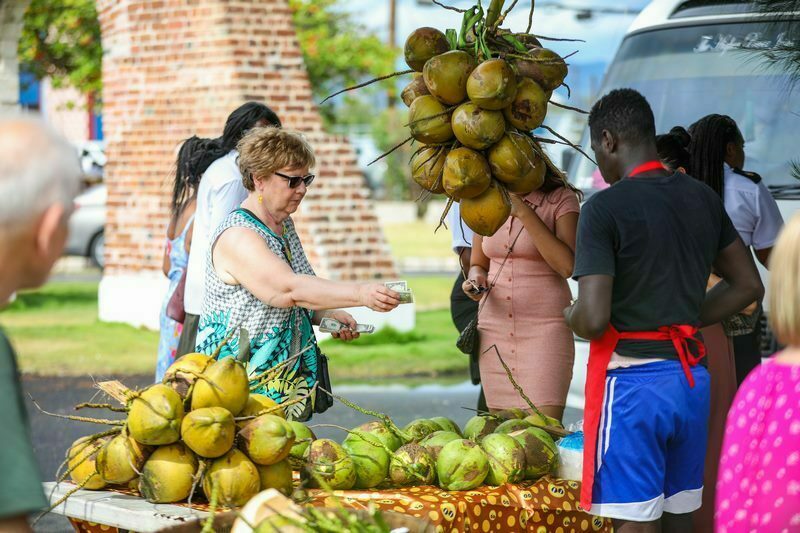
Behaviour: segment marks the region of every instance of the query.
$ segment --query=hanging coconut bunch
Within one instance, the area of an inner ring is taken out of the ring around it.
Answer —
[[[504,10],[504,0],[492,0],[485,12],[480,2],[468,10],[450,9],[462,12],[461,28],[443,31],[429,27],[418,28],[409,35],[404,45],[404,56],[409,69],[379,79],[411,74],[412,78],[402,92],[402,100],[409,108],[408,122],[409,138],[405,141],[419,144],[410,161],[412,179],[429,194],[445,194],[449,199],[442,221],[452,202],[460,202],[460,212],[465,223],[478,234],[490,237],[508,219],[511,207],[510,194],[526,195],[542,186],[547,176],[565,181],[566,177],[548,158],[542,144],[555,142],[577,147],[550,129],[558,141],[537,137],[532,131],[542,127],[550,104],[585,113],[581,110],[555,103],[551,99],[554,90],[564,85],[569,68],[564,58],[541,44],[548,38],[531,34],[531,24],[524,33],[515,33],[501,26],[517,2]],[[330,96],[358,88],[378,80],[373,80]],[[533,23],[533,2],[529,19]]]

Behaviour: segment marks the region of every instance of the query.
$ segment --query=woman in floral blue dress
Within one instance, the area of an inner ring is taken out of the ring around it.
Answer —
[[[398,294],[379,283],[362,283],[331,281],[316,277],[307,259],[290,215],[296,211],[315,177],[309,171],[315,164],[314,152],[301,134],[270,127],[251,129],[238,144],[239,165],[248,196],[241,205],[222,222],[211,241],[206,270],[206,293],[197,336],[197,351],[209,354],[225,343],[218,357],[235,357],[246,364],[251,381],[259,393],[267,395],[279,403],[293,402],[286,409],[289,418],[306,421],[315,410],[314,395],[308,395],[321,377],[317,367],[318,352],[312,327],[325,317],[332,317],[348,327],[334,337],[344,340],[356,338],[355,321],[351,315],[336,308],[363,306],[382,312],[390,311],[400,303]],[[272,369],[269,380],[258,379]]]
[[[187,266],[192,236],[193,223],[196,205],[196,194],[201,175],[191,171],[191,156],[202,141],[195,136],[184,142],[179,151],[178,161],[186,162],[176,168],[171,205],[172,214],[167,233],[162,269],[169,280],[169,286],[160,312],[160,336],[155,377],[156,383],[161,381],[167,368],[174,362],[183,324],[170,318],[167,313],[167,306],[183,275]]]

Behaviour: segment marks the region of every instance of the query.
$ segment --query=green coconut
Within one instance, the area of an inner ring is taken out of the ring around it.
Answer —
[[[478,442],[485,436],[494,432],[496,428],[500,425],[501,421],[492,416],[476,415],[469,420],[464,427],[463,433],[465,438]]]
[[[473,489],[482,484],[489,471],[488,457],[478,444],[471,440],[463,439],[452,441],[445,445],[440,452],[436,464],[436,468],[440,487],[449,491],[460,491]]]
[[[272,465],[255,465],[260,479],[260,490],[275,489],[287,496],[291,496],[293,489],[293,472],[288,460],[284,460]]]
[[[509,434],[516,431],[520,431],[532,426],[530,423],[524,420],[515,419],[511,419],[503,422],[499,425],[495,431],[495,433],[504,434]]]
[[[526,195],[542,186],[545,180],[546,166],[544,161],[534,149],[533,142],[529,137],[514,133],[508,133],[488,150],[488,160],[493,176],[504,184],[508,191],[517,194]]]
[[[117,435],[104,444],[98,453],[96,459],[97,471],[105,482],[112,484],[123,485],[135,479],[152,451],[151,447],[139,443],[129,435],[126,429]]]
[[[504,109],[504,115],[507,122],[516,128],[522,131],[531,131],[539,127],[543,123],[547,113],[547,109],[548,99],[547,95],[540,85],[528,78],[523,78],[518,85],[517,92],[514,99],[510,105]]]
[[[224,407],[234,416],[238,416],[247,404],[250,394],[249,381],[245,367],[233,357],[226,357],[213,363],[202,374],[204,379],[200,379],[195,383],[191,396],[191,409],[193,410],[205,407]]]
[[[264,414],[271,414],[286,419],[284,410],[278,406],[279,404],[267,396],[260,394],[251,393],[243,410],[239,413],[238,417],[242,418],[247,417],[252,417]],[[236,423],[239,430],[247,424],[250,420],[241,420]],[[269,413],[264,412],[270,410]]]
[[[179,394],[170,387],[162,384],[157,384],[149,387],[129,402],[129,409],[127,421],[127,427],[130,434],[137,442],[146,445],[167,445],[178,441],[180,437],[180,429],[184,413],[183,400]]]
[[[508,408],[510,409],[505,409],[492,413],[496,416],[504,420],[509,420],[516,419],[521,420],[525,418],[528,414],[526,411],[520,408]]]
[[[448,443],[454,440],[459,440],[463,438],[462,436],[454,432],[448,431],[438,431],[424,438],[419,444],[425,448],[430,453],[434,460],[436,460],[442,448]]]
[[[466,147],[460,147],[450,151],[445,161],[443,177],[443,184],[447,195],[456,200],[460,200],[477,197],[487,190],[491,182],[491,173],[488,163],[483,155]]]
[[[290,451],[290,457],[297,459],[302,459],[311,442],[316,439],[316,436],[310,428],[304,424],[298,421],[288,421],[288,422],[295,434],[295,442]]]
[[[522,445],[525,451],[526,462],[525,479],[536,479],[550,472],[557,466],[558,458],[557,448],[553,440],[548,433],[541,429],[536,427],[530,427],[524,430],[509,434]]]
[[[330,439],[317,439],[311,443],[305,454],[305,467],[301,472],[302,478],[308,482],[311,488],[321,488],[321,484],[333,490],[347,490],[352,489],[356,481],[355,463],[342,446]]]
[[[184,417],[181,427],[181,437],[183,441],[193,452],[202,457],[209,458],[215,458],[220,457],[229,451],[233,446],[236,429],[234,418],[227,409],[220,407],[207,407],[193,410]]]
[[[459,50],[453,50],[433,57],[426,62],[423,69],[424,81],[431,95],[435,96],[439,101],[449,106],[461,104],[467,97],[467,81],[475,66],[475,61],[469,53]]]
[[[192,451],[182,443],[175,443],[170,445],[158,447],[145,462],[139,481],[139,492],[149,503],[173,503],[186,500],[190,494],[198,467],[198,460]]]
[[[455,421],[446,417],[434,417],[429,420],[435,423],[444,431],[452,432],[462,436],[462,432],[461,430]]]
[[[343,443],[342,446],[354,463],[356,478],[354,487],[358,489],[367,489],[375,487],[384,481],[388,475],[390,458],[390,453],[378,437],[372,434],[354,430]]]
[[[372,421],[358,426],[354,431],[361,433],[368,433],[375,436],[388,448],[393,451],[396,451],[403,443],[402,439],[394,432],[382,422],[378,421]],[[345,441],[349,440],[351,437],[349,434]]]
[[[411,82],[405,87],[401,93],[401,98],[406,106],[410,106],[417,97],[430,94],[428,89],[421,74],[415,74]]]
[[[484,482],[489,485],[497,486],[509,483],[516,483],[522,480],[525,474],[525,451],[521,444],[509,435],[496,433],[488,435],[481,441],[480,446],[487,455],[489,468]]]
[[[479,64],[472,72],[467,82],[467,92],[469,99],[483,109],[492,110],[502,110],[512,102],[517,90],[517,77],[512,68],[507,62],[501,59],[490,59]]]
[[[241,450],[245,452],[250,459],[257,464],[264,465],[274,464],[288,457],[295,442],[296,437],[291,425],[279,416],[267,414],[258,417],[249,422],[239,433],[238,445]]]
[[[399,486],[420,485],[426,485],[430,484],[434,481],[436,472],[435,461],[429,452],[419,444],[410,443],[401,447],[392,455],[389,470],[389,477],[394,484]]]
[[[214,362],[214,359],[207,355],[200,353],[190,353],[180,357],[168,367],[163,378],[162,383],[168,385],[174,389],[182,398],[186,397],[191,387],[197,379],[197,375],[202,374],[208,366]]]
[[[425,144],[436,144],[445,143],[454,137],[450,119],[451,112],[434,97],[430,95],[424,95],[415,99],[412,103],[409,110],[409,129],[413,138]]]
[[[213,461],[209,467],[203,479],[203,490],[207,499],[211,501],[213,492],[216,491],[217,501],[222,505],[230,507],[241,507],[260,491],[261,481],[256,465],[242,452],[234,448],[223,456]]]
[[[568,68],[564,60],[555,52],[546,48],[534,48],[529,51],[530,59],[520,59],[514,60],[514,67],[520,76],[531,79],[537,83],[546,91],[552,91],[559,87],[563,82],[568,72]]]
[[[448,51],[450,47],[445,34],[437,29],[429,27],[423,27],[415,30],[409,35],[405,43],[404,50],[404,54],[405,60],[409,67],[418,72],[422,72],[424,65],[430,58]]]
[[[506,127],[502,112],[483,109],[471,101],[462,104],[452,113],[451,123],[454,134],[460,143],[469,148],[477,150],[483,150],[491,146],[503,137]]]
[[[75,440],[67,453],[67,466],[69,470],[71,480],[77,485],[81,485],[83,489],[92,490],[100,490],[106,486],[106,482],[98,471],[97,459],[99,453],[109,439],[96,439],[90,442],[88,437],[83,437]]]
[[[418,442],[427,436],[437,431],[441,431],[441,427],[433,421],[426,419],[415,419],[403,428],[403,433],[409,436],[412,442]]]
[[[426,146],[417,151],[412,157],[411,162],[411,171],[412,179],[422,188],[435,194],[440,194],[444,193],[443,180],[443,169],[446,158],[449,151],[442,147]]]
[[[510,199],[505,191],[502,191],[496,180],[492,180],[488,188],[482,193],[477,196],[461,200],[460,205],[460,213],[463,221],[476,233],[486,237],[491,236],[503,225],[510,215],[511,209]]]

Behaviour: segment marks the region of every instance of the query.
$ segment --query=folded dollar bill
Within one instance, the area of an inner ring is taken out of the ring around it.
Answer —
[[[409,291],[408,286],[406,281],[402,280],[398,281],[394,281],[384,282],[384,285],[388,288],[397,292],[405,292]]]
[[[400,297],[400,303],[402,304],[413,303],[414,301],[413,295],[411,291],[409,290],[405,290],[407,291],[397,291]]]
[[[327,317],[321,319],[320,326],[320,331],[328,333],[337,333],[344,329],[347,329],[347,326],[335,319]],[[358,324],[354,332],[361,333],[373,333],[375,329],[374,325],[364,324]]]

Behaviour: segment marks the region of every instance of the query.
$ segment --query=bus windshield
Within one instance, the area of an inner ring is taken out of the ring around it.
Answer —
[[[770,50],[784,46],[792,39],[800,38],[796,23],[793,30],[788,24],[772,24],[768,26],[762,22],[742,22],[662,29],[631,35],[624,40],[615,59],[609,68],[601,95],[615,88],[630,87],[642,92],[653,109],[658,133],[666,133],[676,124],[686,127],[707,114],[716,113],[729,115],[736,120],[745,138],[746,169],[760,174],[773,193],[793,191],[793,196],[797,197],[800,184],[792,175],[793,159],[798,157],[797,140],[800,129],[800,84],[792,90],[790,75],[767,63],[765,58]],[[606,187],[596,166],[580,155],[569,172],[572,182],[589,194]],[[592,155],[587,128],[582,142],[583,150]]]

